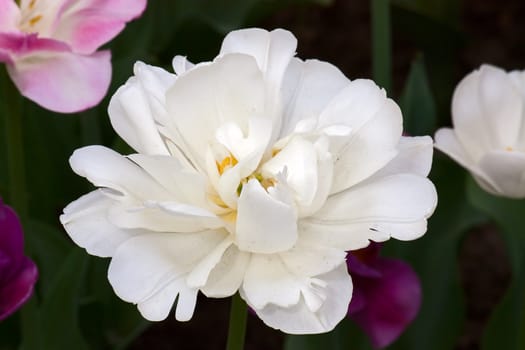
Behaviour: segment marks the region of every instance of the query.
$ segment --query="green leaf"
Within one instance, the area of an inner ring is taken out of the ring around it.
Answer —
[[[39,317],[42,342],[40,348],[44,350],[50,349],[57,350],[85,350],[89,349],[82,335],[78,325],[78,302],[79,288],[83,280],[87,259],[84,250],[74,249],[64,261],[39,309]]]
[[[432,134],[436,126],[436,108],[434,99],[427,76],[424,61],[422,56],[418,56],[412,63],[410,70],[400,101],[400,105],[403,115],[404,131],[414,136]]]
[[[496,197],[483,191],[471,178],[468,188],[469,199],[472,203],[492,217],[502,230],[510,259],[512,270],[512,280],[508,289],[499,304],[493,312],[485,329],[481,348],[488,350],[511,349],[525,349],[525,232],[523,228],[523,221],[525,210],[525,201]]]

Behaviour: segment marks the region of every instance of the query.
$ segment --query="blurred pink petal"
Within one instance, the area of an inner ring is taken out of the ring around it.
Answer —
[[[23,255],[23,237],[22,228],[18,218],[13,210],[9,207],[3,204],[0,198],[0,320],[3,320],[14,312],[24,303],[29,299],[32,294],[34,285],[38,276],[38,272],[34,263],[28,258]]]
[[[421,302],[421,288],[419,279],[411,267],[405,262],[395,259],[382,258],[377,255],[379,244],[372,243],[370,248],[366,248],[357,252],[357,257],[351,255],[355,252],[349,252],[348,265],[354,284],[354,294],[349,307],[349,315],[365,332],[369,337],[373,346],[377,348],[382,348],[387,346],[397,339],[417,315]],[[362,265],[367,266],[365,270]],[[370,254],[370,250],[375,252]]]
[[[111,70],[110,53],[106,51],[95,51],[101,46],[113,38],[124,29],[126,22],[141,15],[146,5],[146,0],[62,0],[58,1],[42,0],[37,1],[23,0],[18,4],[12,0],[0,0],[0,62],[6,63],[10,77],[23,95],[45,108],[58,112],[69,113],[84,110],[98,104],[106,94],[111,80]]]
[[[146,4],[146,0],[84,0],[80,6],[78,0],[68,0],[62,7],[60,15],[61,17],[55,32],[55,38],[69,43],[75,52],[85,54],[89,54],[95,51],[102,45],[112,39],[125,28],[125,23],[141,15],[145,8]]]

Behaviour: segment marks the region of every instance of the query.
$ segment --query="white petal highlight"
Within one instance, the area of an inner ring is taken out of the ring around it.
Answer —
[[[314,277],[327,286],[321,289],[325,296],[325,300],[316,312],[313,313],[305,301],[303,296],[298,303],[290,307],[285,308],[270,304],[261,309],[255,309],[258,316],[269,326],[290,334],[312,334],[330,332],[346,316],[353,289],[352,282],[344,264],[336,269],[326,274]]]
[[[60,217],[60,221],[73,241],[81,247],[85,248],[89,254],[101,257],[111,257],[117,247],[128,239],[136,235],[146,233],[146,231],[139,230],[121,229],[110,222],[107,218],[107,212],[114,202],[114,201],[107,197],[98,189],[83,196],[71,203],[64,209],[64,213]]]
[[[270,196],[257,180],[252,179],[243,186],[239,199],[236,226],[236,232],[235,241],[237,246],[244,251],[269,254],[284,251],[290,249],[295,243],[298,237],[297,228],[297,215],[294,207]]]

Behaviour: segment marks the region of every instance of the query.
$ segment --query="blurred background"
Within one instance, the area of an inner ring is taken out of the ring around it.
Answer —
[[[131,76],[133,63],[138,60],[170,69],[171,60],[175,54],[185,55],[193,62],[211,60],[217,53],[224,35],[233,29],[254,26],[270,29],[281,27],[292,31],[298,37],[298,57],[329,61],[338,67],[351,79],[372,77],[370,2],[361,0],[151,0],[144,15],[127,26],[123,33],[108,45],[113,55],[113,78],[109,93],[99,107],[71,116],[59,115],[43,110],[28,100],[24,105],[25,160],[28,171],[30,216],[24,222],[27,252],[39,266],[40,276],[33,301],[38,307],[37,324],[44,336],[41,349],[223,349],[226,343],[230,300],[200,298],[193,319],[187,323],[179,323],[171,316],[165,322],[151,323],[143,320],[134,306],[124,303],[115,296],[106,278],[109,260],[91,257],[71,242],[59,224],[58,217],[68,203],[90,190],[90,184],[69,170],[68,159],[74,149],[91,144],[104,144],[126,154],[132,151],[115,134],[109,123],[106,111],[110,95]],[[423,289],[423,304],[416,320],[390,349],[525,349],[525,259],[519,248],[525,246],[525,230],[522,226],[525,206],[522,201],[497,199],[481,192],[466,171],[437,151],[431,176],[438,189],[440,204],[430,221],[428,234],[414,242],[388,241],[381,255],[407,260],[420,276]],[[405,132],[411,135],[433,135],[438,127],[450,125],[450,101],[455,86],[464,76],[486,62],[509,70],[525,68],[525,3],[521,0],[391,0],[392,86],[387,92],[401,106],[405,120]],[[366,336],[347,319],[330,335],[287,338],[281,333],[268,328],[254,316],[249,316],[246,349],[371,349]],[[0,350],[32,349],[26,335],[20,334],[20,312],[0,324]],[[0,172],[0,194],[7,194],[7,171]],[[6,164],[5,143],[0,139],[0,164]],[[4,134],[4,118],[9,116],[2,112],[0,136]],[[0,110],[9,102],[1,95]]]

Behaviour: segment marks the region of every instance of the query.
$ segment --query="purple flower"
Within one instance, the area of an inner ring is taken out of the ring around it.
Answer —
[[[29,299],[33,292],[33,288],[38,276],[38,272],[34,263],[27,257],[23,253],[23,234],[20,222],[15,212],[9,207],[3,203],[0,198],[0,320],[5,319],[14,312],[24,303]]]
[[[367,248],[347,253],[347,265],[353,280],[354,286],[353,296],[348,311],[348,316],[360,326],[368,336],[374,348],[382,348],[387,346],[397,339],[405,329],[415,318],[419,310],[421,302],[421,288],[419,278],[411,267],[401,260],[383,258],[378,255],[382,245],[372,242]]]

